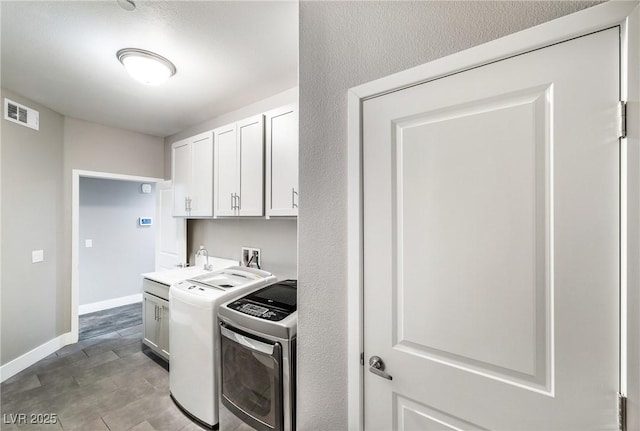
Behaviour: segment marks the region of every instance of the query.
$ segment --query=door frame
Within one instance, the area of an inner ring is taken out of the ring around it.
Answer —
[[[627,137],[620,140],[621,166],[620,177],[620,299],[620,392],[628,398],[627,429],[640,429],[640,366],[628,368],[627,364],[640,364],[640,7],[637,1],[610,1],[451,55],[392,75],[348,89],[348,147],[347,282],[347,320],[348,426],[350,430],[364,430],[364,321],[363,296],[364,290],[363,247],[362,107],[365,100],[470,69],[614,26],[621,26],[621,97],[628,102],[627,113]]]
[[[163,182],[165,180],[160,178],[138,176],[74,169],[72,169],[72,215],[71,220],[72,224],[71,259],[71,327],[69,343],[77,343],[79,336],[79,252],[80,246],[79,242],[80,194],[80,178],[92,178],[127,181],[153,183]]]

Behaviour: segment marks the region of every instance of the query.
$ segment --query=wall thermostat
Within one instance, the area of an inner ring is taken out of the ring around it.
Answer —
[[[153,223],[153,219],[150,217],[140,217],[139,220],[139,225],[142,226],[151,226]]]
[[[151,193],[152,188],[151,185],[152,184],[145,183],[141,185],[142,193],[148,194]]]

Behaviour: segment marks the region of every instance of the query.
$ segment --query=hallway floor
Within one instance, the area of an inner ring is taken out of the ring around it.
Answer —
[[[139,303],[80,316],[80,342],[65,347],[4,382],[1,386],[1,412],[0,431],[48,430],[113,431],[119,430],[144,431],[198,431],[202,429],[185,416],[175,405],[169,396],[169,377],[167,369],[150,353],[142,352],[142,307]],[[220,431],[253,431],[225,409],[220,407]],[[31,419],[31,415],[40,415],[40,420],[55,417],[55,423],[47,424],[18,423],[22,418]]]

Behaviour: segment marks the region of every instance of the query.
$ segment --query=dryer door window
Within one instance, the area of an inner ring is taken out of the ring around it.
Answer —
[[[282,395],[282,349],[280,343],[273,342],[255,337],[230,327],[221,327],[222,401],[231,411],[250,425],[261,431],[281,430],[283,422]]]

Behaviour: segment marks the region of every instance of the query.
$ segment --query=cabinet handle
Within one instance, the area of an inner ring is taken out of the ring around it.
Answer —
[[[192,200],[189,196],[188,201],[189,205],[188,206],[189,214],[192,210]]]
[[[157,321],[157,305],[154,304],[154,321]]]
[[[236,194],[235,196],[236,198],[236,209],[240,210],[241,205],[240,200],[240,196]]]
[[[235,198],[234,193],[229,194],[231,195],[231,207],[230,205],[231,210],[234,210],[235,208]]]
[[[185,199],[184,204],[184,209],[186,213],[188,210],[188,199],[185,195],[184,201]]]
[[[298,192],[296,192],[295,188],[292,188],[292,208],[297,208],[298,206],[295,202],[295,198],[298,194]]]

